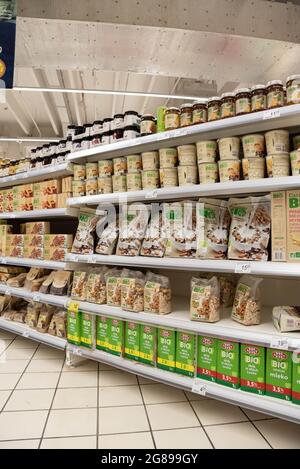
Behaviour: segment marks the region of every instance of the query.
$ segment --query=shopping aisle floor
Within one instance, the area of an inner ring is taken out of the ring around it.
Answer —
[[[75,368],[68,368],[64,363],[64,353],[0,330],[0,448],[163,448],[186,448],[190,449],[217,448],[300,448],[300,426],[227,404],[188,393],[135,376],[92,361],[85,361]]]

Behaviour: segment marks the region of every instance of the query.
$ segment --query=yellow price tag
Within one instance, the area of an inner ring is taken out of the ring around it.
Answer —
[[[68,307],[68,311],[74,312],[78,312],[79,308],[79,303],[74,301],[70,301]]]

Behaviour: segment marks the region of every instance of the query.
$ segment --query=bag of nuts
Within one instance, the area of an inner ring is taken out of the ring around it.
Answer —
[[[73,276],[73,280],[71,294],[71,298],[74,299],[84,301],[86,300],[86,289],[87,283],[88,273],[84,271],[75,271]]]
[[[86,301],[89,302],[99,304],[106,304],[106,280],[104,275],[106,270],[105,266],[104,269],[98,269],[88,274],[88,277],[86,287]]]
[[[83,210],[85,211],[80,212],[79,217],[79,221],[75,237],[73,243],[71,251],[72,253],[81,254],[94,254],[94,233],[96,229],[97,224],[101,216],[96,215],[94,210],[88,209]]]
[[[123,310],[131,311],[136,312],[142,312],[144,308],[144,293],[145,277],[143,273],[138,271],[128,271],[128,273],[123,273],[122,277],[121,292],[121,306]]]
[[[114,253],[116,245],[118,239],[119,229],[118,222],[114,221],[107,223],[107,224],[100,235],[95,249],[95,253],[99,254],[110,255]],[[103,224],[106,224],[106,219]]]
[[[176,202],[169,204],[164,204],[163,212],[165,231],[167,239],[167,244],[165,256],[168,257],[177,257],[194,258],[196,253],[196,203],[193,201],[187,201],[181,202]]]
[[[218,280],[216,276],[209,278],[197,278],[193,277],[191,281],[191,297],[190,306],[191,320],[209,322],[216,322],[220,320],[220,289]]]
[[[141,250],[141,256],[158,257],[163,257],[166,249],[167,241],[167,237],[164,230],[163,216],[161,212],[151,214],[151,218],[146,231]]]
[[[127,207],[120,215],[120,234],[116,254],[123,256],[139,256],[142,243],[147,227],[149,215],[149,209],[147,205],[135,203]]]
[[[114,268],[105,273],[106,285],[106,291],[107,305],[112,306],[121,307],[121,299],[122,271]],[[125,268],[124,271],[129,272]]]
[[[231,317],[233,320],[245,325],[255,325],[260,324],[261,303],[260,300],[260,288],[259,286],[263,279],[247,275],[243,275],[240,279],[238,284],[236,290],[233,306]]]
[[[146,274],[146,281],[144,291],[144,311],[146,312],[160,314],[168,314],[172,312],[171,303],[171,291],[169,278],[165,276],[153,274],[151,271]]]

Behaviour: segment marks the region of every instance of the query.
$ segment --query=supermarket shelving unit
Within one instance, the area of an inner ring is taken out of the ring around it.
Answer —
[[[0,213],[0,220],[7,220],[18,219],[22,220],[29,219],[42,219],[59,218],[57,217],[64,218],[78,218],[78,210],[67,207],[68,208],[59,208],[39,210],[23,211],[8,212],[4,213],[4,212]]]
[[[53,177],[64,177],[73,174],[73,167],[71,162],[66,162],[57,165],[51,166],[47,166],[40,168],[32,169],[26,172],[17,173],[17,174],[0,178],[0,189],[11,186],[23,184],[27,184],[52,178]]]
[[[34,267],[51,269],[56,270],[68,270],[69,268],[66,262],[43,260],[26,258],[8,257],[0,257],[0,265],[11,265],[15,266]]]

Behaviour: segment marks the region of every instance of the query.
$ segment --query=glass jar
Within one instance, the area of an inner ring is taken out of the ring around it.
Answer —
[[[69,137],[73,138],[75,135],[76,129],[76,125],[68,125],[67,128],[67,137]]]
[[[73,142],[71,137],[69,135],[66,140],[66,150],[71,151],[73,150]]]
[[[103,121],[103,132],[107,132],[111,130],[111,126],[113,119],[111,118],[105,118]]]
[[[66,141],[67,143],[66,139],[62,139],[64,140],[60,140],[58,143],[58,148],[60,152],[65,151],[66,151]]]
[[[95,120],[93,123],[93,125],[91,131],[91,135],[99,135],[103,130],[103,124],[102,120]]]
[[[220,117],[221,119],[235,116],[235,97],[234,93],[229,92],[227,93],[223,93],[221,96]]]
[[[202,102],[196,101],[193,104],[193,106],[192,111],[193,109],[192,116],[192,123],[194,124],[198,124],[207,122],[207,104]]]
[[[124,131],[124,129],[122,128],[116,128],[112,131],[112,137],[113,141],[117,141],[118,140],[123,139]]]
[[[93,124],[89,123],[84,123],[83,125],[85,137],[86,135],[87,137],[90,136]]]
[[[266,87],[263,85],[257,84],[259,85],[254,85],[251,89],[251,112],[255,112],[265,110],[267,106]]]
[[[101,134],[94,134],[91,141],[91,147],[96,146],[101,144]]]
[[[165,114],[165,130],[167,131],[176,129],[180,127],[180,109],[175,107],[170,107],[166,109]]]
[[[180,127],[184,127],[192,125],[193,121],[193,107],[191,103],[186,103],[188,104],[182,104],[180,107]]]
[[[251,99],[250,92],[249,88],[243,88],[236,90],[235,97],[235,111],[236,115],[243,115],[251,112]]]
[[[82,144],[83,138],[80,138],[77,136],[76,135],[72,143],[72,150],[73,152],[78,151],[82,149]],[[60,145],[58,145],[58,152],[59,154],[63,152],[65,150],[61,148],[60,149]]]
[[[284,104],[284,94],[283,85],[281,80],[272,80],[274,81],[269,81],[266,86],[267,92],[267,108],[270,109],[278,107],[282,107]]]
[[[141,117],[140,128],[140,132],[141,136],[150,135],[156,133],[156,121],[154,116],[150,114],[146,114]]]
[[[82,139],[81,144],[81,149],[84,150],[88,149],[90,148],[90,144],[92,137],[90,136],[86,136]]]
[[[295,104],[300,103],[300,75],[292,75],[287,78],[286,82],[286,86],[287,104]]]
[[[114,128],[115,129],[123,128],[124,124],[124,114],[115,114],[113,118]]]
[[[138,112],[128,110],[130,111],[126,111],[124,115],[124,126],[137,125],[141,124],[140,123],[140,118]]]
[[[40,151],[37,156],[36,159],[36,166],[34,167],[38,168],[41,168],[43,165],[44,155],[43,157],[42,151]]]
[[[134,139],[140,136],[138,129],[135,125],[129,125],[124,128],[124,132],[123,137],[125,140]]]
[[[220,119],[220,111],[221,101],[220,97],[212,97],[208,99],[207,109],[208,107],[208,121],[214,121]]]
[[[109,144],[110,142],[110,138],[111,132],[114,133],[112,132],[114,131],[109,131],[111,130],[107,131],[102,134],[102,138],[101,140],[103,144]]]
[[[10,160],[10,163],[8,169],[8,175],[11,176],[9,175],[14,175],[16,172],[16,163],[17,163],[15,159],[11,159],[13,160]]]

